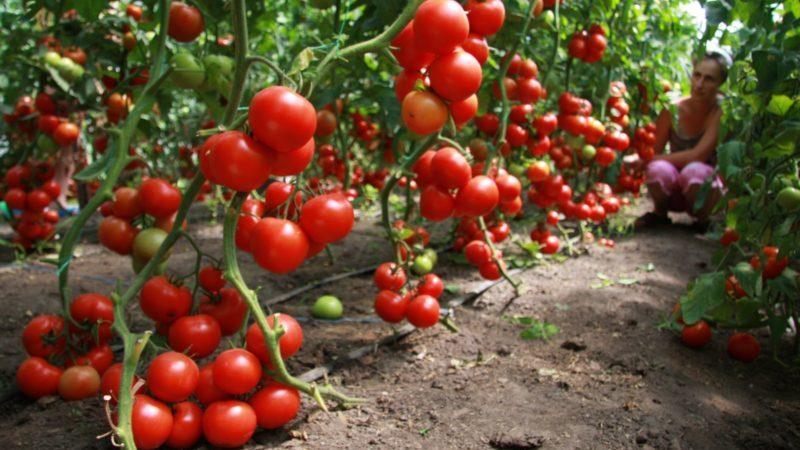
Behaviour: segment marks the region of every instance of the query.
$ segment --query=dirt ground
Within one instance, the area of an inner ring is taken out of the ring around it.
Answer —
[[[457,308],[454,314],[461,333],[455,334],[441,326],[415,332],[390,347],[382,347],[333,373],[330,379],[348,393],[368,400],[357,408],[325,414],[306,398],[298,418],[282,431],[257,433],[246,448],[468,448],[618,449],[623,448],[689,449],[800,449],[800,375],[771,359],[767,335],[758,336],[765,350],[757,361],[748,365],[731,360],[725,351],[727,332],[716,333],[711,344],[699,351],[687,349],[671,334],[656,327],[692,278],[704,271],[715,244],[680,227],[645,232],[620,240],[613,250],[591,244],[588,254],[559,263],[547,263],[518,275],[525,282],[524,294],[510,302],[513,291],[507,283],[495,286],[471,305]],[[25,358],[19,334],[31,315],[58,311],[57,288],[53,267],[40,263],[0,267],[4,312],[0,320],[0,449],[53,449],[110,448],[108,441],[95,438],[106,431],[100,401],[69,403],[52,397],[32,403],[13,390],[14,369]],[[392,333],[394,328],[374,319],[371,308],[375,291],[369,276],[347,278],[275,307],[303,319],[305,339],[301,351],[289,361],[293,374],[301,373]],[[388,251],[377,226],[362,223],[345,242],[333,247],[337,262],[331,267],[324,253],[289,277],[267,275],[246,256],[242,257],[245,276],[252,286],[262,286],[262,299],[328,275],[387,261]],[[82,245],[70,271],[74,292],[109,292],[118,278],[131,279],[130,262],[89,243]],[[307,319],[311,300],[324,293],[336,294],[345,304],[346,321],[329,322]],[[510,316],[534,317],[561,328],[550,340],[522,340],[519,333],[525,328],[506,319]],[[481,283],[474,269],[442,261],[436,271],[463,293]],[[205,225],[194,233],[207,252],[220,255],[221,226]],[[169,266],[181,274],[190,270],[195,254],[183,243],[174,250]],[[147,326],[134,301],[130,312],[139,326]],[[617,282],[604,284],[597,274]]]

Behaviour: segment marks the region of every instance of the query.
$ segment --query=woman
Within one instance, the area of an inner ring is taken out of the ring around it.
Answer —
[[[721,196],[722,182],[716,177],[703,205],[695,208],[698,193],[705,182],[715,175],[716,149],[722,111],[719,105],[719,88],[726,81],[731,58],[719,52],[708,52],[694,64],[691,80],[691,95],[676,102],[677,118],[673,118],[669,110],[663,110],[657,119],[656,128],[655,157],[646,167],[646,181],[649,193],[654,203],[654,210],[637,219],[636,226],[641,227],[671,224],[668,211],[685,211],[696,220],[694,227],[700,231],[707,229],[710,212]],[[668,142],[671,153],[663,153]]]

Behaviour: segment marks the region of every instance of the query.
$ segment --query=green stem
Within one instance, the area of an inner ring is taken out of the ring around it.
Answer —
[[[235,70],[227,107],[223,119],[223,123],[229,125],[233,119],[243,96],[243,88],[249,67],[248,58],[248,35],[246,13],[245,0],[234,0],[232,13],[233,23],[233,29],[235,38],[234,45]]]
[[[517,296],[520,294],[520,288],[521,282],[513,279],[507,271],[503,261],[497,257],[497,251],[484,220],[483,217],[479,217],[478,222],[484,236],[484,238],[491,251],[491,256],[492,260],[497,266],[502,276],[512,285]]]
[[[280,78],[280,82],[285,85],[287,82],[291,84],[293,88],[297,88],[296,83],[274,62],[265,57],[256,55],[249,55],[247,58],[248,63],[260,63],[265,65],[269,67]]]

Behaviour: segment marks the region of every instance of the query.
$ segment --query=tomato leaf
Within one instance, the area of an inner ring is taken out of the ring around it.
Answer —
[[[700,275],[691,285],[686,295],[681,298],[681,310],[685,322],[689,324],[693,324],[700,320],[707,312],[721,305],[724,301],[725,276],[723,272],[714,272]]]
[[[96,160],[79,172],[72,176],[74,179],[80,181],[90,181],[98,178],[101,174],[106,172],[108,167],[113,159],[114,152],[112,147],[102,155],[102,157]],[[114,144],[110,139],[109,143],[110,148]]]
[[[792,106],[794,102],[791,98],[785,95],[773,95],[767,107],[767,111],[771,113],[776,115],[783,116],[789,111]]]
[[[720,146],[717,151],[719,172],[727,179],[735,175],[742,171],[744,157],[748,148],[745,143],[741,141],[730,141]]]
[[[756,272],[748,262],[741,262],[732,268],[732,273],[749,297],[755,298],[760,294],[761,288],[761,278],[760,273]]]
[[[89,21],[93,21],[97,19],[102,11],[107,7],[108,2],[104,0],[74,0],[76,1],[69,2],[72,8],[75,8],[79,15],[83,18]]]
[[[290,71],[288,73],[289,76],[294,75],[304,70],[309,67],[311,62],[314,58],[313,50],[310,48],[304,48],[301,52],[297,54],[291,65]]]

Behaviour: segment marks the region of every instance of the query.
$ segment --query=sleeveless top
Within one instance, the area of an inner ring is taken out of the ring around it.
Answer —
[[[705,130],[698,135],[690,137],[684,136],[682,132],[679,130],[680,126],[676,110],[676,114],[673,118],[673,123],[669,131],[668,141],[670,146],[670,152],[677,152],[689,150],[697,145],[703,136]],[[716,152],[713,152],[706,162],[712,166],[716,166]],[[716,103],[716,107],[719,107],[720,99],[718,98]],[[714,111],[713,108],[709,113]]]

